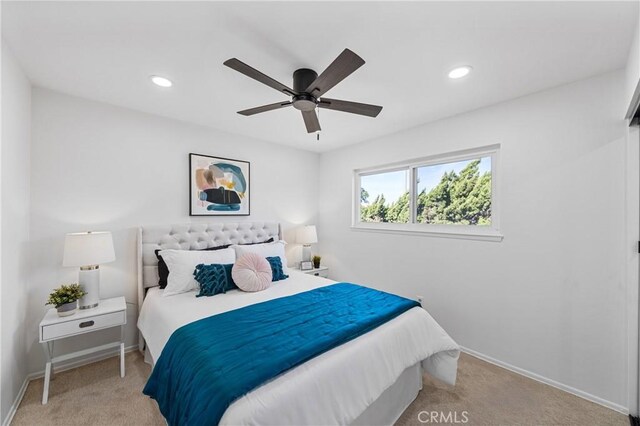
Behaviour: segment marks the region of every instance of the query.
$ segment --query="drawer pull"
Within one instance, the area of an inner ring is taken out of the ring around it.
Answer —
[[[86,321],[79,324],[80,329],[81,328],[84,328],[89,327],[94,325],[96,323],[92,320],[88,321]]]
[[[319,273],[317,272],[313,274],[316,276],[319,276]]]

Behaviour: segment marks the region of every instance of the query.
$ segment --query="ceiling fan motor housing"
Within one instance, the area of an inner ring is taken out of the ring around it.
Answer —
[[[303,111],[310,111],[315,109],[317,103],[317,99],[309,93],[306,93],[306,89],[317,79],[317,73],[310,69],[303,68],[296,70],[293,74],[293,89],[300,94],[293,96],[292,101],[294,108]]]

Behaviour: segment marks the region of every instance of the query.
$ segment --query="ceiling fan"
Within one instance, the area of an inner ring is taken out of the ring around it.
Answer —
[[[293,90],[235,58],[230,59],[224,62],[225,65],[278,91],[290,96],[291,100],[261,106],[237,112],[242,115],[247,116],[292,106],[301,111],[308,134],[322,130],[316,112],[316,107],[362,115],[372,117],[376,117],[383,108],[380,106],[327,98],[323,97],[324,94],[351,74],[365,63],[363,59],[349,49],[345,49],[319,76],[315,71],[303,67],[293,72]]]

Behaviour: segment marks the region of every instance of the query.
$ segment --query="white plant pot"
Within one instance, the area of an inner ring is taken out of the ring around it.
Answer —
[[[78,304],[76,300],[75,302],[72,302],[64,304],[56,308],[57,310],[58,315],[62,317],[67,316],[73,315],[76,312]]]

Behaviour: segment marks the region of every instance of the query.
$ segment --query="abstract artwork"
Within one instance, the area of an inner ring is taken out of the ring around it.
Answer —
[[[190,216],[227,215],[250,215],[250,162],[196,154],[191,153],[189,157],[190,167]]]

